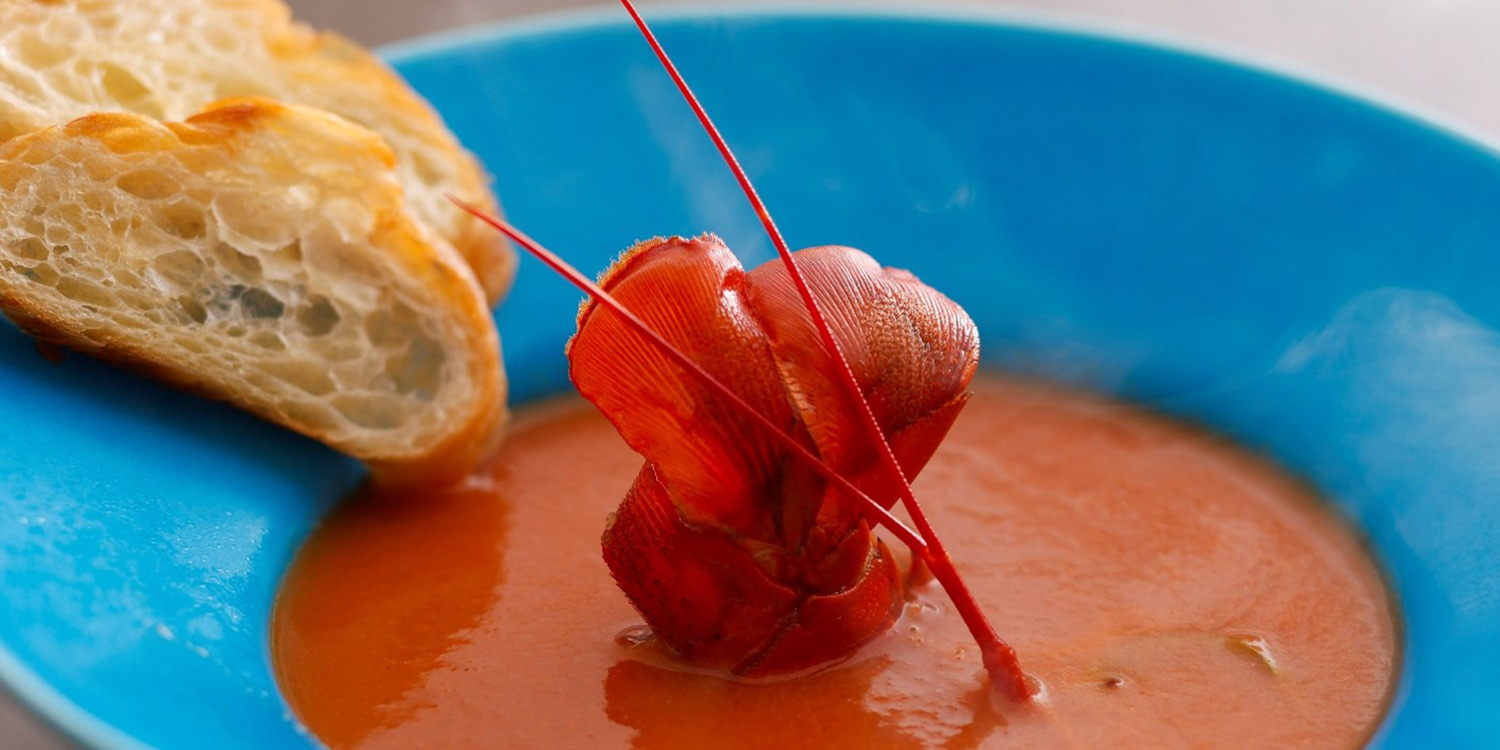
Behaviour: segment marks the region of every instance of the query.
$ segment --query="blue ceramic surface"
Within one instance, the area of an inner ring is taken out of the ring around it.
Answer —
[[[965,305],[982,327],[987,364],[1095,387],[1209,424],[1311,478],[1369,538],[1399,597],[1406,637],[1404,678],[1375,747],[1487,746],[1500,741],[1500,335],[1500,162],[1490,150],[1388,109],[1249,67],[1107,35],[958,16],[726,12],[665,14],[658,30],[739,152],[793,244],[849,243],[915,272]],[[51,365],[13,328],[0,328],[0,675],[15,692],[73,735],[98,746],[254,748],[314,746],[290,718],[269,670],[266,623],[278,581],[299,541],[359,476],[358,467],[303,439],[77,356]],[[585,269],[597,269],[637,237],[716,230],[752,264],[770,252],[726,171],[634,31],[613,13],[461,35],[396,50],[393,60],[489,166],[511,218]],[[578,295],[529,261],[499,318],[516,401],[565,388],[562,348]]]

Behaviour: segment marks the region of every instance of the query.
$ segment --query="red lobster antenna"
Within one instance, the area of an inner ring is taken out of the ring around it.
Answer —
[[[902,501],[926,544],[921,548],[912,548],[928,566],[947,593],[981,649],[983,662],[994,685],[1020,701],[1029,700],[1030,692],[1014,650],[998,636],[959,574],[927,519],[861,388],[785,240],[736,157],[631,0],[620,0],[725,160],[758,216],[797,288],[825,347],[831,354],[843,384],[850,394],[870,435],[878,448],[884,465],[897,481]]]

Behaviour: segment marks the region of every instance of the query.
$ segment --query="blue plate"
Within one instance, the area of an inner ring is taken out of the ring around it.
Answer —
[[[906,12],[688,12],[656,14],[661,35],[728,134],[793,243],[849,243],[917,273],[967,306],[984,332],[986,363],[1097,388],[1207,423],[1310,477],[1369,538],[1402,604],[1406,652],[1400,691],[1375,747],[1494,745],[1500,731],[1500,335],[1500,161],[1490,149],[1399,111],[1278,74],[1158,44],[1041,23]],[[269,668],[266,624],[278,581],[301,539],[359,476],[358,466],[291,434],[77,356],[50,365],[11,327],[0,330],[0,674],[11,690],[72,736],[98,747],[249,748],[315,746],[288,713]],[[607,12],[462,33],[398,48],[391,58],[486,162],[512,218],[585,269],[597,269],[637,237],[716,230],[753,265],[770,251],[725,169],[623,14]],[[498,318],[518,402],[566,387],[561,349],[579,295],[530,263]]]

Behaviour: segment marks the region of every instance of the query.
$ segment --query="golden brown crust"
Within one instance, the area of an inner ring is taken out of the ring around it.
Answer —
[[[129,4],[77,0],[0,0],[0,140],[99,111],[129,111],[163,120],[182,120],[225,95],[254,95],[323,108],[377,132],[390,143],[400,163],[398,169],[413,215],[447,240],[469,264],[492,305],[510,286],[517,258],[504,239],[446,201],[446,192],[493,212],[498,209],[481,167],[458,143],[432,108],[373,54],[336,34],[318,33],[294,21],[280,0],[133,0]]]

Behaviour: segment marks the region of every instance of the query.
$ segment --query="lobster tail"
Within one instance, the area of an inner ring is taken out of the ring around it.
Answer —
[[[615,580],[664,645],[699,666],[750,676],[798,671],[845,656],[888,628],[903,599],[902,581],[890,551],[874,536],[862,510],[719,395],[681,372],[675,363],[612,312],[589,303],[580,311],[578,332],[568,348],[576,388],[608,417],[646,463],[603,535],[604,558]],[[652,239],[629,250],[599,283],[636,316],[841,474],[888,506],[897,495],[869,439],[851,419],[852,403],[829,373],[829,355],[806,326],[777,263],[746,273],[717,237]],[[962,407],[977,358],[977,337],[962,310],[904,273],[883,269],[861,252],[843,247],[802,251],[840,322],[839,336],[904,468],[913,473],[926,462]]]

